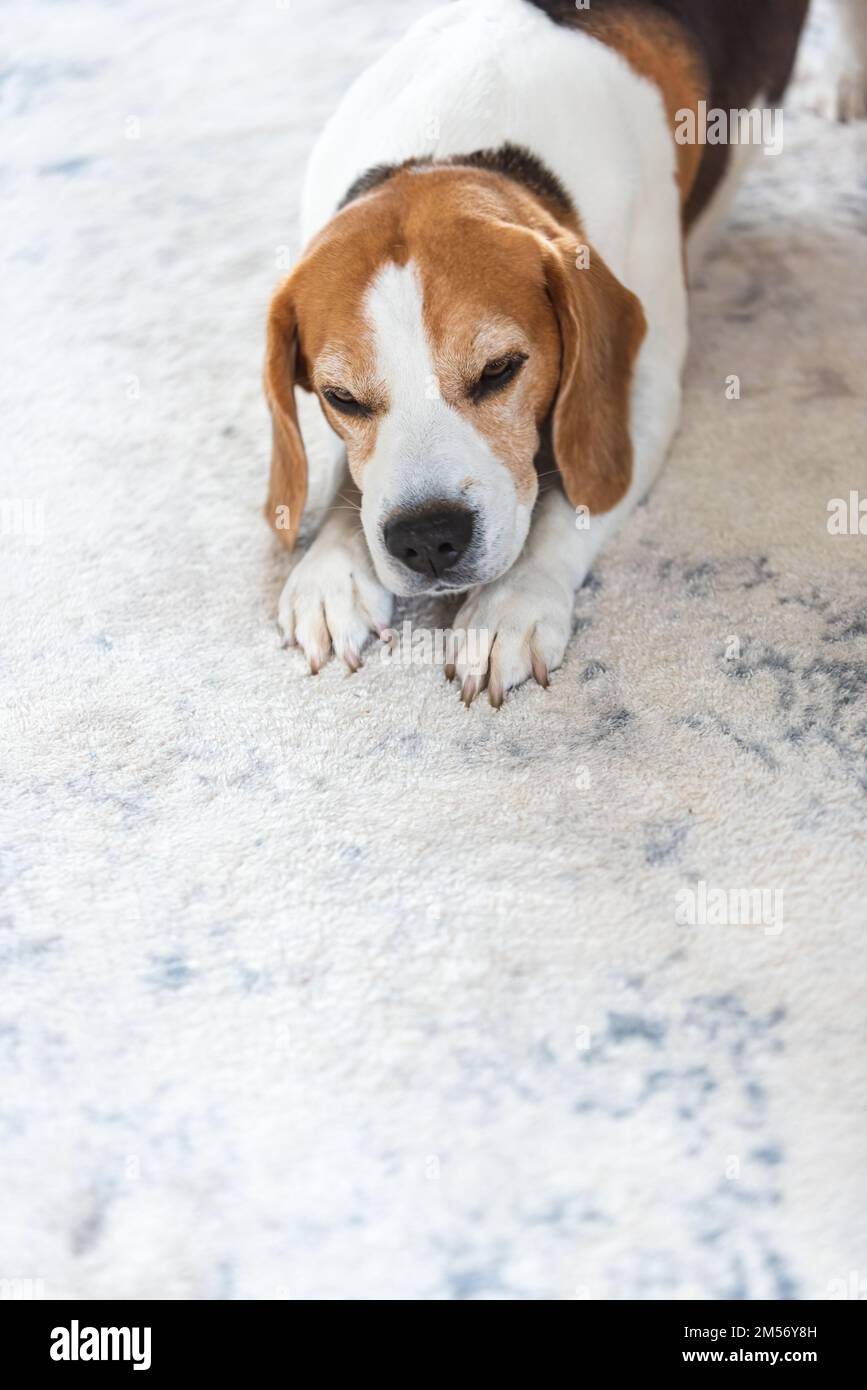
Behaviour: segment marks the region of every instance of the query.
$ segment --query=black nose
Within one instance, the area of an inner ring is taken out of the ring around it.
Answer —
[[[474,513],[462,507],[435,507],[396,515],[385,525],[384,536],[386,550],[398,561],[415,572],[438,579],[444,576],[457,565],[470,543],[474,529]]]

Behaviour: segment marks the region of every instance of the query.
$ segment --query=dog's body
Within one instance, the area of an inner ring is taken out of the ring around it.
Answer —
[[[680,144],[675,137],[679,112],[777,105],[790,75],[808,0],[660,0],[656,3],[595,0],[588,11],[563,0],[458,0],[423,19],[352,87],[312,153],[301,215],[308,252],[272,305],[266,383],[276,432],[268,516],[291,545],[306,497],[306,475],[292,392],[295,381],[314,391],[361,502],[362,534],[352,510],[333,510],[285,588],[279,614],[285,637],[300,643],[315,671],[333,648],[353,666],[369,633],[388,624],[393,594],[468,591],[454,627],[484,629],[493,645],[485,671],[473,670],[463,651],[455,663],[467,701],[488,682],[491,703],[532,674],[541,682],[561,662],[571,630],[573,599],[600,548],[651,486],[678,426],[687,338],[686,252],[705,242],[730,201],[744,151],[717,144]],[[544,477],[548,453],[562,488]]]

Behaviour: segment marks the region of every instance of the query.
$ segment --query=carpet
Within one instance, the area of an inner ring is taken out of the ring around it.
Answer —
[[[373,649],[356,676],[332,663],[315,679],[277,641],[275,605],[290,564],[262,520],[269,440],[260,380],[267,297],[297,252],[297,203],[306,152],[347,83],[427,4],[267,3],[11,3],[3,9],[11,59],[3,75],[6,310],[0,390],[4,427],[0,714],[4,730],[0,935],[0,1280],[6,1297],[455,1299],[867,1297],[863,948],[867,902],[867,539],[828,506],[866,495],[867,124],[833,127],[790,98],[783,155],[756,160],[725,233],[695,286],[683,427],[662,480],[576,597],[574,640],[548,691],[526,686],[499,711],[464,706],[433,664],[386,661]],[[401,609],[397,623],[446,625],[448,611]]]

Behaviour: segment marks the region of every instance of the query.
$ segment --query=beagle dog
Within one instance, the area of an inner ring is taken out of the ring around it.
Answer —
[[[265,387],[274,429],[267,516],[282,542],[293,547],[307,497],[307,469],[294,389],[315,393],[333,445],[333,508],[281,593],[278,618],[285,640],[301,647],[315,673],[333,651],[355,670],[368,637],[387,628],[395,595],[463,594],[454,629],[486,633],[482,668],[460,640],[452,667],[466,704],[485,688],[492,706],[531,675],[542,685],[561,662],[571,633],[574,597],[600,549],[652,485],[678,426],[687,335],[686,261],[723,214],[742,166],[743,147],[682,135],[684,116],[777,106],[791,73],[809,0],[458,0],[428,15],[350,88],[312,152],[303,195],[304,256],[273,297],[268,324]]]

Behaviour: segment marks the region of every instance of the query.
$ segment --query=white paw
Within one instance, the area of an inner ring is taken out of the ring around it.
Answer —
[[[841,73],[837,89],[837,109],[836,118],[843,123],[867,118],[867,71],[859,65]]]
[[[867,68],[853,56],[841,54],[838,58],[832,59],[824,72],[812,75],[805,83],[804,102],[808,108],[827,119],[847,123],[867,117]]]
[[[454,632],[466,634],[457,641],[454,666],[447,667],[447,676],[459,679],[463,703],[468,705],[486,688],[491,706],[500,707],[507,692],[533,676],[539,685],[547,687],[549,673],[561,664],[572,629],[573,593],[567,583],[561,584],[552,576],[539,572],[509,575],[473,592],[462,606],[453,623]]]
[[[360,654],[372,632],[380,633],[390,622],[393,597],[367,573],[350,551],[338,545],[317,551],[315,545],[294,569],[282,591],[278,608],[278,623],[285,645],[296,645],[301,648],[314,675],[326,663],[333,650],[354,672],[361,665]]]

